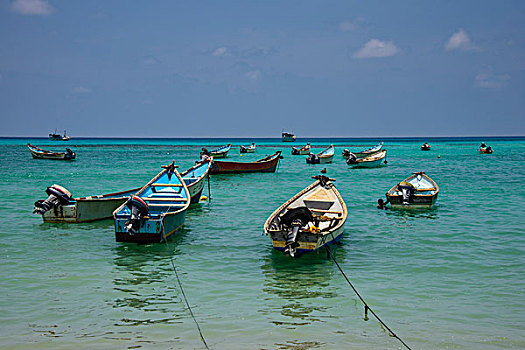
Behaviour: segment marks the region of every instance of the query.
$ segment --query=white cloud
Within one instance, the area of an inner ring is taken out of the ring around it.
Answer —
[[[349,20],[346,20],[339,23],[339,29],[343,31],[352,31],[356,29],[357,27],[356,23],[353,22]]]
[[[11,6],[12,11],[19,13],[23,15],[49,15],[54,12],[53,7],[45,0],[15,0]]]
[[[254,70],[252,71],[248,71],[250,72],[245,73],[245,77],[250,80],[253,81],[259,80],[261,77],[261,72],[258,70]]]
[[[445,45],[445,51],[459,50],[464,51],[474,50],[475,46],[472,42],[467,33],[462,29],[460,29],[450,37]]]
[[[226,47],[220,47],[215,50],[214,50],[212,54],[213,56],[222,57],[229,56],[229,55],[228,51]]]
[[[475,86],[480,88],[493,89],[497,90],[502,88],[507,85],[511,78],[509,74],[502,74],[498,75],[493,73],[491,69],[487,71],[481,72],[475,77]]]
[[[391,41],[381,41],[377,39],[373,39],[368,42],[359,50],[352,56],[355,58],[367,58],[388,57],[393,56],[399,53],[400,49],[395,46]]]
[[[88,88],[81,86],[77,86],[79,87],[75,87],[74,90],[75,93],[82,94],[90,93],[93,91],[89,88]]]

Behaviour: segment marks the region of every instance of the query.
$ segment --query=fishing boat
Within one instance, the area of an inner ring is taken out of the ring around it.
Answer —
[[[255,143],[250,144],[252,145],[246,146],[241,145],[240,148],[240,153],[254,153],[256,149],[256,147]]]
[[[282,133],[282,142],[294,142],[296,141],[296,137],[293,133],[283,132]]]
[[[273,212],[264,224],[264,233],[270,237],[274,248],[292,257],[297,257],[304,253],[318,250],[328,244],[334,243],[341,240],[347,215],[347,208],[345,203],[332,181],[336,181],[323,175],[313,177],[315,182],[298,193]]]
[[[484,143],[482,143],[478,149],[478,152],[482,154],[491,154],[493,153],[493,149],[489,146],[485,146],[487,145]]]
[[[311,164],[320,164],[331,163],[333,159],[334,153],[335,155],[335,150],[333,145],[330,145],[325,149],[317,154],[310,153],[310,154],[306,159],[306,163]]]
[[[123,204],[113,212],[115,223],[115,234],[117,242],[152,243],[157,243],[168,237],[181,228],[184,223],[187,209],[190,204],[190,194],[173,161],[169,166],[163,166],[163,170]]]
[[[204,187],[205,180],[208,176],[212,164],[213,158],[208,158],[198,162],[192,167],[185,171],[180,174],[188,189],[191,199],[190,204],[194,204],[199,202],[201,197],[202,192]]]
[[[215,158],[223,158],[227,156],[227,154],[231,148],[232,144],[228,144],[210,152],[209,151],[209,155]]]
[[[76,156],[75,152],[73,152],[68,148],[66,148],[66,152],[55,152],[39,148],[28,143],[27,146],[29,149],[33,158],[35,159],[39,159],[62,160],[74,160]]]
[[[292,147],[291,154],[294,155],[308,155],[310,152],[311,148],[310,143],[307,143],[306,145],[298,149],[296,147]]]
[[[214,160],[210,170],[210,174],[242,173],[265,172],[275,172],[279,161],[282,157],[281,156],[281,150],[275,153],[266,157],[253,162],[218,161]]]
[[[377,153],[382,149],[384,143],[382,142],[381,142],[375,146],[372,147],[359,152],[351,152],[347,149],[344,150],[342,154],[343,158],[347,159],[350,155],[351,153],[355,155],[358,159],[361,158]]]
[[[420,146],[420,149],[423,151],[430,151],[431,149],[430,145],[429,144],[425,142],[424,144]]]
[[[386,194],[387,198],[387,203],[390,202],[392,208],[429,208],[436,202],[439,191],[438,185],[427,175],[423,172],[416,172],[401,182],[392,187]]]
[[[347,160],[347,164],[355,168],[367,168],[378,167],[382,165],[387,163],[386,158],[387,151],[386,149],[366,157],[358,159],[352,153]]]
[[[41,215],[44,223],[83,223],[112,218],[113,211],[125,202],[133,194],[137,192],[141,188],[137,188],[125,191],[84,197],[71,198],[71,193],[62,186],[54,184],[53,186],[47,188],[46,191],[49,197],[45,200],[39,200],[35,202],[33,213]]]
[[[50,140],[59,141],[69,141],[70,139],[71,138],[66,135],[66,131],[64,129],[64,135],[62,135],[58,134],[56,128],[54,133],[52,133],[48,134]]]

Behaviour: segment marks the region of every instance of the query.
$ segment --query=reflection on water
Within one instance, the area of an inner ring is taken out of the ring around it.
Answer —
[[[326,305],[326,299],[337,297],[336,289],[330,288],[330,281],[333,275],[337,273],[332,262],[328,259],[326,250],[322,248],[319,252],[307,253],[297,259],[293,259],[280,252],[273,250],[261,267],[265,280],[263,291],[270,296],[265,300],[272,301],[271,295],[279,297],[283,301],[277,307],[282,318],[271,320],[274,324],[288,328],[294,328],[316,322],[323,322],[325,318],[330,317],[329,309]],[[334,248],[330,250],[335,254],[337,259],[344,260],[344,250]],[[275,312],[274,307],[268,306],[272,309],[258,311],[272,316]],[[273,305],[269,301],[266,305]]]
[[[438,208],[435,206],[431,208],[412,208],[408,209],[398,208],[384,211],[389,215],[393,215],[391,216],[407,219],[422,218],[435,220],[439,219],[439,215]]]
[[[116,326],[143,325],[159,323],[169,324],[174,323],[182,323],[181,319],[186,317],[178,289],[174,280],[174,275],[171,265],[170,257],[179,255],[177,246],[183,238],[180,234],[169,240],[169,251],[164,243],[160,244],[140,245],[129,243],[122,243],[115,247],[114,265],[116,270],[114,274],[113,287],[116,297],[112,302],[112,307],[119,310],[127,316],[120,319]]]

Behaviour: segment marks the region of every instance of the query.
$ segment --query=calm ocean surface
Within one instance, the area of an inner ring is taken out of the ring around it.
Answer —
[[[123,349],[127,348],[182,349],[204,348],[196,328],[184,303],[169,261],[172,256],[193,311],[211,349],[400,349],[402,343],[387,334],[373,317],[364,322],[364,308],[324,250],[293,260],[272,249],[270,239],[263,235],[263,224],[274,209],[309,184],[324,166],[348,205],[349,213],[341,246],[333,248],[336,259],[370,306],[396,334],[414,349],[525,349],[525,138],[401,139],[385,140],[389,163],[386,167],[371,169],[350,169],[340,155],[344,147],[356,151],[381,141],[373,139],[308,140],[315,146],[336,144],[336,155],[332,164],[307,166],[304,156],[290,156],[291,144],[275,139],[146,139],[73,139],[69,142],[54,142],[43,139],[0,139],[0,189],[2,193],[0,244],[0,349],[73,349],[82,348]],[[32,214],[34,200],[46,198],[45,188],[55,183],[65,186],[76,196],[99,194],[142,186],[161,170],[159,166],[175,160],[181,171],[191,166],[199,156],[201,146],[212,148],[230,142],[237,146],[230,151],[229,160],[254,160],[282,149],[284,158],[275,174],[214,175],[211,179],[211,200],[189,209],[184,229],[170,240],[170,250],[163,244],[137,246],[115,242],[113,220],[84,224],[43,224],[41,217]],[[414,171],[424,171],[441,186],[436,208],[430,210],[408,211],[383,211],[376,209],[377,198]],[[32,160],[25,142],[57,151],[69,147],[78,154],[75,162]],[[258,143],[257,153],[240,156],[238,144]],[[483,140],[496,151],[491,155],[479,155],[476,150]],[[421,152],[418,147],[426,140],[433,146],[430,152]],[[298,140],[294,145],[303,145],[307,140]]]

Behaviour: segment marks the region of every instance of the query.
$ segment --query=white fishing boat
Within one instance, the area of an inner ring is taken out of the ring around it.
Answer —
[[[427,175],[423,172],[416,172],[401,182],[392,187],[386,194],[388,201],[392,208],[429,208],[436,202],[439,191],[438,185]]]
[[[351,155],[349,154],[354,154],[358,159],[364,157],[380,152],[384,144],[385,143],[381,142],[380,143],[372,147],[359,152],[350,152],[350,150],[346,149],[342,152],[343,158],[347,158]]]
[[[283,204],[271,214],[264,225],[264,231],[270,238],[275,249],[293,257],[297,257],[306,252],[315,251],[327,245],[339,241],[342,237],[345,222],[348,214],[346,204],[333,183],[333,179],[321,175],[314,177],[316,181],[301,191]]]
[[[246,146],[241,145],[240,148],[240,153],[254,153],[256,149],[256,147],[255,143],[250,144],[252,145]]]
[[[363,158],[357,159],[352,153],[347,160],[347,164],[355,168],[363,167],[364,168],[369,168],[378,167],[386,164],[386,157],[387,151],[386,149],[376,153]]]
[[[292,147],[291,154],[294,155],[307,155],[310,153],[311,147],[310,143],[308,143],[304,146],[299,148],[299,149],[295,147]]]
[[[320,164],[331,163],[333,159],[333,157],[335,153],[335,149],[333,145],[330,145],[325,149],[317,154],[310,153],[309,157],[306,158],[306,163],[311,164]]]

